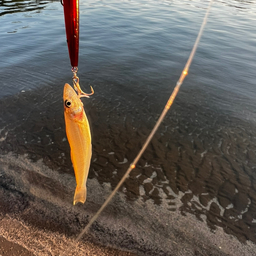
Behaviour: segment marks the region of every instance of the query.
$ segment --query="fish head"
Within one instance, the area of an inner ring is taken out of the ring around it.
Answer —
[[[66,83],[64,87],[63,95],[64,107],[64,111],[67,116],[72,119],[78,119],[82,118],[83,114],[83,104],[79,97],[75,91],[70,85]]]

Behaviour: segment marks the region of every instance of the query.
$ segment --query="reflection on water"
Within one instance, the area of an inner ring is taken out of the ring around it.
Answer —
[[[8,14],[20,12],[27,12],[32,11],[44,9],[48,2],[55,2],[52,0],[47,0],[43,1],[39,0],[1,0],[0,3],[0,16],[2,16]]]
[[[217,0],[217,1],[227,5],[231,7],[235,8],[239,10],[245,10],[251,7],[251,4],[255,4],[255,1],[251,0],[253,1],[247,0],[224,0],[226,1],[221,0]]]

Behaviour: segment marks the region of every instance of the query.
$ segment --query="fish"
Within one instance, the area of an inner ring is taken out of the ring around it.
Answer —
[[[73,166],[75,174],[76,182],[76,187],[74,195],[73,204],[74,205],[79,202],[81,203],[85,203],[87,195],[87,191],[86,184],[88,176],[90,165],[92,153],[91,137],[91,133],[89,123],[86,115],[84,109],[83,104],[80,97],[88,97],[89,94],[80,95],[79,90],[77,95],[76,91],[67,83],[66,83],[64,87],[63,95],[64,107],[64,115],[66,131],[67,138],[70,146],[70,151],[71,159]]]

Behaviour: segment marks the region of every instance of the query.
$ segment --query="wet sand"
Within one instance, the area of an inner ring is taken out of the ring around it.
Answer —
[[[34,254],[27,250],[25,248],[18,244],[17,243],[8,241],[9,240],[2,237],[0,237],[0,255],[4,255],[3,256],[7,255],[14,256],[18,255],[23,256],[33,256]]]
[[[83,239],[83,246],[90,246],[82,252],[89,250],[97,255],[116,255],[108,247],[129,251],[138,255],[253,255],[256,229],[254,178],[253,172],[255,145],[252,125],[239,120],[239,126],[231,116],[211,111],[210,107],[198,112],[196,105],[186,98],[186,112],[182,100],[178,100],[140,161],[123,186],[120,193],[93,226],[89,235]],[[1,136],[1,191],[1,203],[2,223],[15,220],[26,226],[29,231],[23,235],[26,241],[18,242],[17,235],[10,239],[6,235],[2,236],[3,246],[7,249],[13,241],[36,255],[52,255],[57,255],[65,246],[65,238],[71,243],[85,225],[120,179],[137,153],[163,106],[154,104],[154,97],[139,91],[135,96],[129,91],[118,93],[119,86],[111,84],[103,95],[99,92],[91,99],[83,102],[92,128],[93,151],[92,162],[88,182],[88,199],[85,205],[73,207],[72,203],[75,181],[69,154],[69,146],[65,138],[62,99],[62,90],[54,91],[50,88],[32,92],[26,92],[1,101],[0,116],[2,121]],[[35,244],[37,249],[32,249],[26,242],[33,232],[44,232],[51,237],[42,247],[42,251],[36,251],[45,238]],[[207,102],[207,95],[201,95],[197,92],[197,99]],[[56,235],[61,246],[51,242]],[[16,232],[6,229],[1,231],[10,235]],[[112,89],[118,95],[126,95],[117,97],[112,96]],[[161,97],[165,98],[163,91]]]

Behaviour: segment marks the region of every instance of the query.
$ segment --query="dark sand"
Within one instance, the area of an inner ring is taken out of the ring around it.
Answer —
[[[71,164],[68,144],[65,138],[62,99],[62,91],[53,91],[50,87],[36,92],[26,92],[0,101],[0,116],[2,123],[0,151],[1,150],[0,210],[2,214],[1,237],[5,251],[11,243],[22,253],[28,250],[36,255],[57,255],[71,246],[77,255],[133,255],[128,253],[112,250],[107,247],[125,250],[138,255],[254,255],[256,238],[256,201],[254,168],[255,164],[255,138],[252,127],[248,124],[217,111],[213,112],[210,107],[197,112],[198,107],[186,99],[186,111],[182,110],[184,105],[179,99],[135,169],[125,183],[120,193],[92,227],[90,232],[76,248],[73,241],[88,220],[98,209],[112,189],[118,182],[135,156],[145,139],[163,106],[153,104],[155,95],[151,96],[139,91],[134,95],[120,87],[112,84],[104,94],[97,93],[91,100],[85,100],[84,105],[92,127],[93,150],[92,162],[88,182],[88,199],[85,205],[72,206],[75,181]],[[207,103],[207,95],[191,94],[196,95],[201,105]],[[126,95],[118,97],[112,96],[112,89],[118,95]],[[164,91],[160,96],[165,100]]]
[[[2,237],[0,237],[0,255],[5,256],[18,256],[16,255],[25,256],[33,256],[34,254],[27,250],[25,248],[18,244],[14,242],[11,242],[6,239]]]

